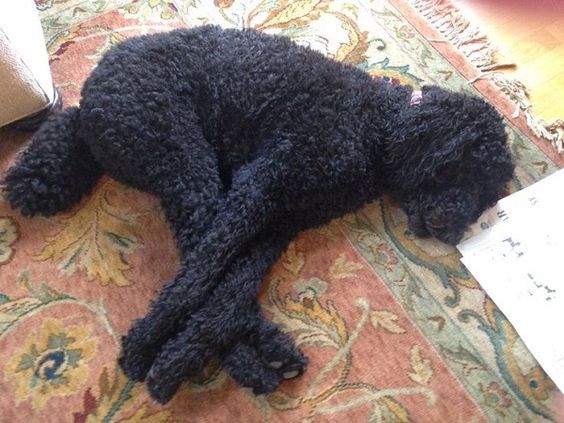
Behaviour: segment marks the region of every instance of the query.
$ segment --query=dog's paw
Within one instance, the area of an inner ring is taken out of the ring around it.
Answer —
[[[256,333],[251,334],[249,341],[252,346],[256,349],[257,353],[262,359],[266,363],[272,368],[276,370],[282,379],[292,379],[301,375],[307,369],[308,360],[300,350],[295,345],[292,339],[271,322],[264,320]]]
[[[231,348],[223,358],[223,366],[225,371],[242,387],[251,389],[255,395],[262,395],[271,393],[278,387],[283,380],[278,370],[267,363],[263,359],[254,348],[245,343],[239,342]]]
[[[126,376],[133,381],[144,381],[159,351],[154,348],[154,344],[147,337],[139,336],[138,331],[134,330],[140,322],[135,320],[133,327],[126,336],[122,337],[122,350],[121,355],[118,360],[120,366]]]
[[[189,322],[184,330],[178,333],[176,337],[169,340],[162,348],[151,365],[146,377],[147,387],[153,399],[162,404],[167,403],[174,395],[183,382],[189,378],[200,373],[212,357],[219,354],[220,346],[213,342],[205,342],[209,337],[201,330],[200,325]]]
[[[170,401],[181,386],[184,380],[181,378],[173,378],[165,377],[160,373],[158,372],[163,370],[153,366],[148,373],[146,379],[147,388],[151,397],[159,404],[163,405]]]
[[[307,366],[307,359],[300,350],[296,348],[292,339],[287,335],[280,331],[276,325],[266,320],[259,314],[256,321],[258,325],[248,333],[244,340],[237,343],[227,352],[223,359],[224,368],[241,387],[251,388],[256,395],[273,393],[285,379],[292,379],[302,374]]]
[[[184,381],[200,373],[213,356],[223,356],[224,365],[226,369],[240,385],[250,388],[257,394],[265,394],[273,392],[283,380],[295,378],[303,373],[307,365],[307,359],[295,346],[293,340],[273,323],[265,320],[256,304],[248,308],[235,307],[211,301],[191,315],[174,337],[159,346],[157,353],[138,348],[145,342],[150,345],[148,341],[133,335],[142,332],[131,331],[124,343],[124,357],[120,362],[129,377],[139,380],[146,374],[146,383],[151,396],[161,404],[169,401]],[[136,322],[135,327],[142,323]]]

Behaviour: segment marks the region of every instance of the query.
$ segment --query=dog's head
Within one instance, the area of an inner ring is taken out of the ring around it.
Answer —
[[[423,87],[421,99],[414,104],[407,105],[400,116],[385,155],[385,160],[388,170],[387,177],[392,195],[398,200],[408,215],[410,228],[419,236],[432,236],[450,244],[456,244],[470,224],[474,222],[485,209],[493,205],[500,198],[513,174],[514,166],[507,144],[507,137],[501,117],[494,108],[482,99],[448,91],[437,87]]]

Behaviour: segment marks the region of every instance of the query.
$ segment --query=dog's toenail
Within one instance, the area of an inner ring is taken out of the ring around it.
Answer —
[[[274,361],[270,363],[270,366],[275,369],[280,369],[282,367],[283,363],[279,361]]]
[[[292,379],[299,375],[299,371],[297,370],[292,370],[283,373],[283,378],[286,379]]]

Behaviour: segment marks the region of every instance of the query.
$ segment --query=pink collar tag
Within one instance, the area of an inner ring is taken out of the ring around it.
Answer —
[[[410,106],[412,106],[416,105],[420,103],[422,99],[422,93],[423,92],[414,90],[411,95]]]

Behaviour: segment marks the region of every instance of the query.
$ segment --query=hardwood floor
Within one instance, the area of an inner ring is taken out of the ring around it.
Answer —
[[[560,0],[515,1],[469,0],[454,0],[453,2],[468,16],[488,34],[491,41],[500,48],[501,52],[518,65],[513,74],[529,88],[535,113],[546,120],[552,120],[558,118],[564,119],[564,3]]]

